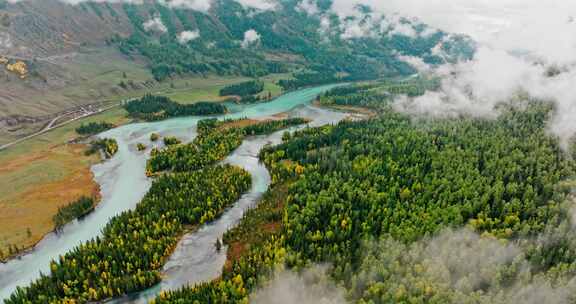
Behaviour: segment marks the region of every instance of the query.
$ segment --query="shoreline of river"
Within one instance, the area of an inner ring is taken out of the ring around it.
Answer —
[[[86,241],[100,235],[102,229],[108,222],[110,218],[124,211],[132,209],[139,203],[151,184],[151,180],[145,176],[145,165],[150,153],[138,153],[135,148],[136,143],[148,140],[151,132],[159,133],[163,136],[170,135],[184,139],[184,142],[191,141],[196,135],[196,122],[207,117],[185,117],[150,123],[131,123],[102,133],[98,137],[108,137],[117,139],[120,148],[118,154],[110,160],[92,167],[94,178],[101,186],[102,199],[97,209],[80,223],[72,223],[65,226],[62,234],[57,236],[50,232],[32,251],[21,258],[0,265],[0,298],[3,299],[10,296],[17,286],[24,286],[38,278],[40,272],[49,273],[49,260],[54,259]],[[301,90],[283,95],[278,98],[267,103],[247,106],[235,113],[215,117],[220,119],[237,118],[262,118],[289,111],[303,105],[309,105],[317,95],[334,87],[333,85]]]
[[[270,172],[260,161],[258,157],[260,151],[268,144],[281,144],[283,132],[299,130],[308,126],[316,127],[337,122],[349,118],[354,113],[348,113],[321,108],[310,105],[306,105],[287,112],[285,115],[312,119],[310,123],[281,130],[268,135],[247,137],[239,148],[230,154],[223,163],[239,166],[252,174],[254,184],[251,190],[246,193],[217,219],[213,222],[202,225],[198,231],[185,234],[179,241],[176,250],[164,266],[161,274],[163,278],[161,282],[142,291],[129,294],[119,298],[109,299],[104,303],[121,304],[135,304],[146,303],[163,291],[171,290],[217,279],[221,274],[227,260],[228,252],[228,246],[224,246],[221,251],[217,251],[212,244],[218,239],[222,239],[226,232],[240,223],[246,211],[257,206],[265,192],[269,190],[271,182]]]
[[[33,243],[24,247],[14,254],[0,258],[0,265],[7,264],[15,260],[19,260],[24,257],[35,252],[37,246],[47,237],[52,234],[58,234],[57,228],[55,226],[54,228],[44,233]],[[93,213],[100,204],[102,199],[100,191],[101,191],[100,185],[95,180],[93,172],[92,174],[92,179],[96,187],[94,190],[96,194],[94,207],[88,212],[80,216],[65,223],[61,228],[68,225],[73,222],[80,221],[85,217]],[[97,135],[93,135],[89,136],[79,136],[69,140],[66,144],[79,144],[88,149],[90,144],[90,139],[95,139]],[[120,123],[114,126],[114,129],[128,125],[142,123],[149,123],[160,122],[172,119],[184,118],[182,117],[171,117],[160,121],[149,121],[133,118],[124,123]],[[88,170],[89,169],[96,165],[107,161],[108,160],[100,150],[100,152],[97,160],[87,166]],[[207,115],[204,117],[209,118],[214,116],[229,115],[234,113],[227,111],[227,113],[215,115]],[[276,98],[280,97],[291,92],[286,92],[274,97]],[[273,116],[285,114],[286,113],[279,113]],[[106,109],[104,112],[110,109]]]
[[[89,212],[85,213],[80,216],[69,221],[60,227],[61,228],[75,221],[80,221],[87,216],[96,210],[96,208],[100,205],[102,197],[100,184],[97,183],[91,170],[92,165],[93,166],[104,162],[108,160],[100,154],[98,154],[98,158],[85,167],[90,173],[92,183],[85,186],[86,192],[93,192],[89,195],[94,199],[95,204]],[[23,246],[17,253],[4,257],[0,259],[0,265],[10,263],[11,261],[18,260],[27,255],[33,253],[36,248],[45,238],[51,234],[58,234],[58,227],[55,226],[51,229],[42,233],[38,239],[32,243],[26,246]],[[89,149],[89,143],[85,142],[87,138],[83,137],[80,137],[71,142],[65,144],[71,144],[80,145],[86,149]],[[74,200],[67,202],[60,207],[64,207]],[[80,140],[83,142],[76,142],[76,140]]]

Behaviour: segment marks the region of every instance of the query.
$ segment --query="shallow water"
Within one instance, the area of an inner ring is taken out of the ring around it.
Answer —
[[[101,234],[101,230],[112,217],[124,211],[133,209],[143,197],[151,185],[151,180],[145,177],[145,165],[150,152],[137,152],[136,145],[139,141],[149,145],[149,137],[152,132],[179,137],[185,141],[191,141],[196,135],[196,125],[198,121],[207,117],[186,117],[151,123],[139,123],[122,126],[103,133],[98,136],[113,138],[118,141],[119,151],[112,159],[92,167],[96,182],[100,183],[102,199],[96,210],[80,221],[73,222],[65,226],[59,234],[50,233],[28,254],[4,264],[0,264],[0,300],[7,298],[17,287],[26,285],[40,276],[40,272],[49,273],[49,263],[78,245]],[[229,118],[262,118],[292,110],[299,106],[308,104],[318,95],[336,86],[329,85],[305,89],[286,94],[268,103],[240,107],[238,112],[227,115],[213,116],[220,119]],[[209,229],[208,225],[197,232],[199,236],[186,236],[180,244],[174,256],[176,260],[188,260],[186,248],[197,245],[204,229]],[[267,186],[264,175],[262,181],[255,177],[255,186],[259,186],[260,193],[264,192]],[[257,201],[258,197],[243,197],[238,205],[242,205],[242,201]],[[246,162],[246,166],[250,167],[250,159],[239,159],[238,161]],[[222,262],[222,256],[208,258]],[[205,266],[218,272],[221,267]],[[169,263],[165,267],[182,268]],[[233,163],[234,154],[227,159]],[[211,264],[199,259],[200,264]],[[262,170],[258,166],[254,165],[254,170]],[[256,175],[265,173],[255,171]],[[211,273],[205,271],[207,277]],[[170,269],[166,268],[168,274]]]

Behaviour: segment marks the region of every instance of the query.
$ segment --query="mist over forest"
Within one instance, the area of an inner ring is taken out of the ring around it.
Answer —
[[[1,298],[6,304],[35,303],[89,303],[112,300],[129,303],[128,295],[150,303],[276,303],[280,304],[345,303],[576,303],[576,212],[574,190],[576,183],[576,99],[573,88],[576,78],[576,4],[568,1],[503,0],[225,0],[0,0],[0,79],[0,139],[7,142],[6,168],[0,166],[0,180],[25,189],[25,181],[35,180],[34,191],[48,184],[25,162],[50,159],[45,153],[73,147],[82,150],[76,164],[100,180],[96,194],[53,207],[56,240],[85,227],[82,219],[101,216],[99,233],[75,241],[68,250],[53,255],[41,273],[33,269],[18,277],[18,286],[0,278]],[[17,236],[25,245],[0,234],[0,276],[8,277],[16,268],[15,257],[23,257],[22,270],[37,262],[45,244],[32,249],[49,231],[36,234],[36,225]],[[136,169],[142,182],[142,197],[119,196],[123,190],[109,190],[109,180],[128,185]],[[32,209],[19,206],[32,195],[15,198],[0,187],[0,210],[11,202],[10,217],[25,215]],[[43,148],[17,149],[30,138],[43,138]],[[131,207],[103,215],[112,202],[122,201]],[[205,264],[192,262],[194,254],[202,255]],[[60,129],[65,135],[44,138]],[[58,176],[53,164],[44,170]]]

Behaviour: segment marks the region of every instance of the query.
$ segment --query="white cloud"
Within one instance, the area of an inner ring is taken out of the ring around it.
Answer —
[[[422,37],[428,37],[433,35],[439,32],[438,29],[437,29],[430,27],[426,27],[419,35]]]
[[[256,31],[254,29],[250,29],[244,33],[244,39],[241,44],[242,47],[245,48],[249,47],[259,42],[261,38],[260,34]]]
[[[533,65],[521,58],[512,56],[504,51],[481,47],[472,61],[466,62],[460,62],[454,65],[446,65],[439,68],[435,71],[442,79],[442,90],[438,92],[429,92],[425,95],[412,100],[403,98],[396,103],[397,108],[406,111],[416,114],[427,114],[448,117],[470,114],[474,116],[493,116],[496,105],[507,100],[515,93],[527,86],[539,86],[543,78],[539,77],[544,73],[543,67]]]
[[[373,24],[368,22],[359,22],[358,20],[350,19],[340,25],[343,30],[341,37],[342,39],[346,39],[366,37],[372,36],[375,34]]]
[[[380,35],[399,35],[411,37],[424,36],[429,36],[437,31],[433,28],[428,28],[421,33],[417,32],[414,26],[419,24],[418,20],[411,18],[407,18],[390,10],[384,8],[381,1],[371,0],[334,0],[329,11],[339,17],[340,21],[341,38],[345,39],[365,37],[374,37]],[[363,8],[369,8],[368,12]]]
[[[272,10],[276,9],[278,3],[274,0],[234,0],[239,3],[246,8],[250,8],[260,10]]]
[[[576,15],[576,1],[550,0],[545,2],[537,0],[471,0],[467,1],[455,0],[398,0],[378,1],[374,0],[356,1],[352,0],[351,3],[362,3],[370,5],[377,12],[397,13],[403,16],[414,17],[423,22],[452,33],[460,33],[472,36],[475,40],[488,44],[492,47],[505,50],[518,49],[529,50],[560,63],[568,61],[572,62],[575,55],[573,51],[576,44],[576,35],[569,35],[576,30],[576,24],[569,22],[570,18]],[[344,9],[336,4],[348,0],[335,0],[335,8]],[[564,39],[558,39],[558,35],[562,35]],[[347,4],[348,9],[353,4]]]
[[[565,304],[574,302],[572,296],[576,287],[576,281],[571,275],[554,277],[550,274],[544,275],[532,266],[526,253],[530,248],[549,247],[551,242],[567,242],[572,245],[573,239],[569,235],[574,233],[564,227],[554,228],[538,236],[538,240],[525,239],[505,242],[489,236],[481,236],[466,228],[458,230],[444,230],[434,237],[426,238],[408,245],[389,239],[376,244],[369,244],[364,251],[366,256],[361,263],[357,272],[351,275],[351,286],[359,286],[359,290],[367,290],[366,295],[384,295],[384,297],[397,294],[398,290],[408,291],[407,294],[416,295],[415,291],[430,290],[430,298],[441,299],[449,303],[522,303],[535,304],[542,303]]]
[[[200,33],[197,29],[196,31],[184,31],[179,33],[177,37],[178,41],[182,44],[186,44],[189,42],[199,38],[200,37]]]
[[[326,273],[327,268],[322,266],[315,266],[306,270],[299,274],[291,271],[284,271],[277,273],[274,278],[263,287],[250,296],[250,303],[259,304],[267,304],[271,303],[280,304],[343,304],[347,303],[344,296],[346,292],[342,289],[337,287]]]
[[[167,30],[166,26],[165,26],[162,21],[159,17],[155,17],[151,19],[150,19],[143,24],[144,30],[148,31],[149,32],[154,32],[165,33]]]
[[[159,0],[159,2],[166,6],[178,8],[185,8],[194,10],[202,12],[208,12],[212,4],[212,0]]]
[[[465,113],[477,116],[494,116],[496,104],[509,100],[519,92],[525,92],[533,97],[555,102],[557,112],[549,124],[550,131],[561,138],[565,145],[570,136],[576,133],[576,96],[570,92],[576,79],[576,24],[573,19],[576,14],[576,1],[552,0],[548,1],[530,0],[392,0],[383,1],[368,0],[335,0],[332,8],[339,16],[356,15],[356,4],[369,5],[376,14],[395,14],[419,20],[431,26],[451,33],[459,33],[468,35],[478,42],[479,49],[473,61],[443,66],[436,71],[444,78],[441,91],[428,94],[413,100],[402,99],[397,103],[397,108],[422,114],[449,116],[458,115]],[[545,72],[552,66],[558,67],[564,72],[554,77],[549,77]],[[441,44],[434,49],[436,54],[441,54]],[[432,33],[427,30],[421,36]]]
[[[315,1],[316,0],[303,0],[296,6],[297,11],[303,12],[308,14],[309,15],[315,15],[319,13],[319,9]]]
[[[412,37],[414,38],[418,36],[418,34],[411,23],[399,21],[395,21],[392,26],[391,24],[391,30],[387,33],[390,35],[399,35],[403,36]]]
[[[329,18],[327,17],[322,17],[320,20],[320,27],[319,29],[321,36],[324,36],[330,32],[331,28],[331,22]]]
[[[351,16],[360,16],[360,12],[358,9],[359,5],[363,5],[367,4],[371,7],[377,3],[377,1],[373,1],[376,3],[366,3],[369,1],[347,0],[334,0],[331,7],[331,11],[335,13],[342,19]]]
[[[161,0],[161,2],[171,7],[181,7],[195,10],[204,12],[208,12],[212,5],[214,0]],[[239,3],[246,8],[251,8],[259,10],[274,10],[277,4],[276,4],[275,0],[234,0]]]
[[[429,64],[425,63],[423,59],[419,57],[410,56],[402,55],[397,55],[398,59],[399,59],[409,64],[418,71],[427,73],[432,71],[432,68]]]
[[[60,0],[58,1],[74,5],[85,2],[109,3],[127,3],[142,4],[144,0]],[[9,3],[15,3],[25,1],[27,0],[8,0]]]

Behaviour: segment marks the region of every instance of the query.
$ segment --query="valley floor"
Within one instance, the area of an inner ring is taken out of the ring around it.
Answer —
[[[4,258],[15,253],[9,248],[16,246],[19,251],[29,248],[38,242],[47,233],[54,229],[52,218],[59,208],[82,196],[91,196],[98,193],[98,186],[93,179],[90,167],[100,160],[98,156],[85,156],[86,145],[80,144],[69,144],[77,135],[74,130],[83,122],[106,120],[119,125],[128,122],[122,109],[116,108],[104,113],[77,121],[17,144],[0,152],[0,253],[0,257]]]
[[[9,249],[15,246],[21,251],[31,248],[47,234],[55,228],[52,219],[59,208],[82,196],[90,196],[98,192],[98,186],[93,179],[90,167],[100,160],[96,157],[84,155],[85,145],[68,143],[78,136],[74,130],[83,123],[106,121],[118,125],[130,123],[123,108],[115,107],[101,113],[77,120],[16,144],[6,149],[0,150],[0,261],[15,255],[15,250]],[[180,103],[191,103],[199,101],[221,101],[219,90],[229,84],[245,81],[245,78],[187,78],[175,80],[171,86],[168,82],[150,93],[165,95]],[[269,92],[274,96],[281,95],[281,90],[274,82],[288,76],[283,74],[266,76],[262,79],[265,83],[265,93]],[[7,144],[11,138],[0,132],[0,144]],[[137,91],[141,96],[145,91]]]

